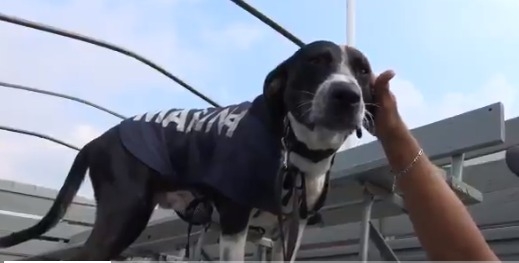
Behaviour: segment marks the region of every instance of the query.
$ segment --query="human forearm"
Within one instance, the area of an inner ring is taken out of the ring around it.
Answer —
[[[489,248],[473,220],[463,204],[447,184],[441,175],[442,170],[433,165],[424,153],[407,173],[398,178],[397,185],[404,195],[404,202],[417,235],[422,245],[427,252],[431,260],[480,260],[498,260],[494,253]],[[400,171],[408,166],[420,151],[420,146],[403,124],[401,130],[390,136],[380,139],[390,164],[394,171]]]

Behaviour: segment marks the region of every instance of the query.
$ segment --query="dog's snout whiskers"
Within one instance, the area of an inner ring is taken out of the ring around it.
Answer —
[[[312,100],[306,100],[308,101],[304,101],[299,104],[299,105],[295,108],[298,109],[305,106],[310,105],[312,104]]]
[[[302,117],[304,117],[309,114],[311,113],[312,109],[313,108],[308,108],[307,110],[303,112]]]
[[[310,96],[314,96],[316,94],[314,93],[309,91],[303,90],[298,91],[303,94],[310,95]]]
[[[374,116],[371,112],[367,111],[366,110],[363,118],[363,123],[364,121],[366,122],[370,125],[367,126],[374,126],[375,123]]]

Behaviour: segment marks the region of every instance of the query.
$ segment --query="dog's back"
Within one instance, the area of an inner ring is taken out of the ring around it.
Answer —
[[[274,203],[273,194],[264,190],[273,188],[272,184],[278,168],[279,144],[278,140],[274,140],[265,118],[266,114],[263,100],[261,96],[253,102],[246,102],[221,108],[195,109],[196,110],[173,109],[165,111],[143,114],[123,121],[118,127],[121,140],[126,150],[148,166],[156,171],[172,185],[178,188],[188,187],[194,185],[204,185],[212,188],[219,193],[235,202],[248,206],[271,210]]]
[[[192,109],[173,109],[156,112],[150,112],[127,119],[121,122],[118,128],[122,144],[130,153],[150,167],[165,176],[174,177],[185,175],[175,179],[184,179],[189,174],[197,174],[197,165],[208,164],[217,146],[233,136],[237,125],[247,112],[251,103],[243,103],[222,108]]]

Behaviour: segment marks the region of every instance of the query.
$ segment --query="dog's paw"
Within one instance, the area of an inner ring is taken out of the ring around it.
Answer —
[[[308,218],[307,225],[310,226],[321,224],[325,223],[324,222],[322,217],[320,213],[315,213]]]

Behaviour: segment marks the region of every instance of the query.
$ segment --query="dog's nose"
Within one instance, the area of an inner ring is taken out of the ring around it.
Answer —
[[[345,82],[333,82],[330,87],[330,97],[333,103],[345,105],[351,105],[356,104],[360,102],[361,98],[360,90],[353,84]]]

